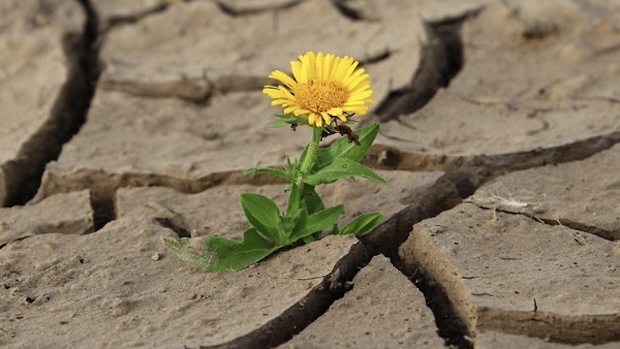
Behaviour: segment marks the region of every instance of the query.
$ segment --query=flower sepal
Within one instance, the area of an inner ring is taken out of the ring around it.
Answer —
[[[281,114],[277,115],[277,119],[272,122],[269,126],[271,128],[280,128],[288,125],[292,126],[303,125],[308,125],[308,115],[296,116],[293,114]]]

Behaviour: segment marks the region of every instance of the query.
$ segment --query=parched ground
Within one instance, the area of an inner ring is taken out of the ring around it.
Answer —
[[[201,0],[1,0],[0,5],[0,289],[0,348],[620,348],[620,2],[616,0]],[[244,270],[221,274],[207,274],[180,261],[163,246],[162,238],[216,234],[238,238],[247,225],[236,200],[239,190],[260,192],[283,200],[283,184],[265,176],[242,176],[244,167],[281,165],[287,155],[295,158],[310,137],[309,130],[268,129],[277,111],[260,91],[272,69],[287,70],[289,61],[308,50],[355,56],[369,72],[377,103],[360,124],[379,122],[382,129],[364,163],[380,172],[391,183],[387,187],[364,180],[346,180],[319,189],[328,203],[345,202],[347,218],[366,211],[383,211],[385,222],[363,237],[331,237],[279,253]]]

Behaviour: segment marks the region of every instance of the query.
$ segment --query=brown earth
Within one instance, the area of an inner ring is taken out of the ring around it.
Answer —
[[[613,0],[419,0],[143,0],[5,0],[0,3],[0,286],[0,348],[271,348],[620,348],[620,16],[620,2]],[[287,155],[296,157],[309,138],[309,131],[267,128],[277,110],[260,91],[272,69],[287,69],[289,61],[310,49],[358,58],[369,72],[377,103],[360,124],[379,122],[382,130],[365,161],[391,183],[387,187],[364,180],[346,180],[318,189],[328,203],[345,202],[347,219],[363,211],[383,211],[385,222],[363,237],[331,237],[277,254],[242,271],[212,275],[190,267],[170,253],[160,241],[166,237],[220,235],[237,238],[247,226],[236,199],[240,190],[261,192],[284,202],[283,184],[265,176],[242,176],[245,167],[281,165]]]

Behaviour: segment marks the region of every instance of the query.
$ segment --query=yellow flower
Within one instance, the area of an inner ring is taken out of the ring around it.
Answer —
[[[300,56],[299,60],[291,61],[291,69],[293,78],[279,70],[274,71],[268,76],[285,84],[277,86],[265,85],[262,92],[272,98],[272,106],[281,105],[284,113],[298,116],[307,115],[309,124],[320,128],[325,124],[331,124],[333,116],[344,122],[353,114],[366,114],[368,110],[368,104],[373,103],[369,77],[363,68],[356,69],[359,63],[349,56],[339,57],[332,54],[315,53],[311,51]]]

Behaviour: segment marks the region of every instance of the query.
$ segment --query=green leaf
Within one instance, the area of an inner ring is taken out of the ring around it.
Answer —
[[[264,168],[260,167],[262,168],[249,168],[244,171],[244,175],[247,175],[255,173],[264,173],[273,175],[277,177],[283,178],[289,180],[293,180],[293,179],[286,170],[281,169],[277,168]]]
[[[342,178],[357,176],[377,181],[377,182],[385,184],[387,183],[384,179],[377,174],[371,169],[355,161],[345,158],[336,158],[332,163],[325,167],[310,175],[305,176],[303,179],[305,183],[315,186],[321,184],[328,184]]]
[[[382,221],[383,217],[381,213],[378,212],[374,213],[368,213],[362,214],[357,217],[343,227],[336,235],[349,235],[347,234],[361,235],[365,233],[377,225]]]
[[[269,238],[279,244],[282,240],[278,231],[278,229],[280,222],[280,214],[277,205],[270,199],[260,194],[242,192],[240,195],[240,202],[246,217],[251,225],[260,233],[264,236]]]
[[[371,125],[364,127],[354,131],[359,138],[360,146],[350,142],[347,137],[341,137],[335,141],[328,147],[318,149],[315,167],[318,171],[332,163],[336,158],[346,158],[358,162],[363,158],[372,144],[379,130],[379,125],[376,123]]]
[[[201,269],[211,272],[222,272],[239,270],[263,259],[277,250],[282,247],[274,245],[263,238],[255,228],[250,228],[244,232],[243,241],[228,239],[218,236],[206,236],[201,239],[199,249],[196,249],[191,246],[189,237],[176,240],[172,239],[166,241],[166,245],[175,255],[189,263]]]
[[[332,226],[344,212],[344,205],[337,205],[317,212],[310,215],[299,221],[297,226],[291,237],[291,243],[308,236],[321,231],[326,228]]]

